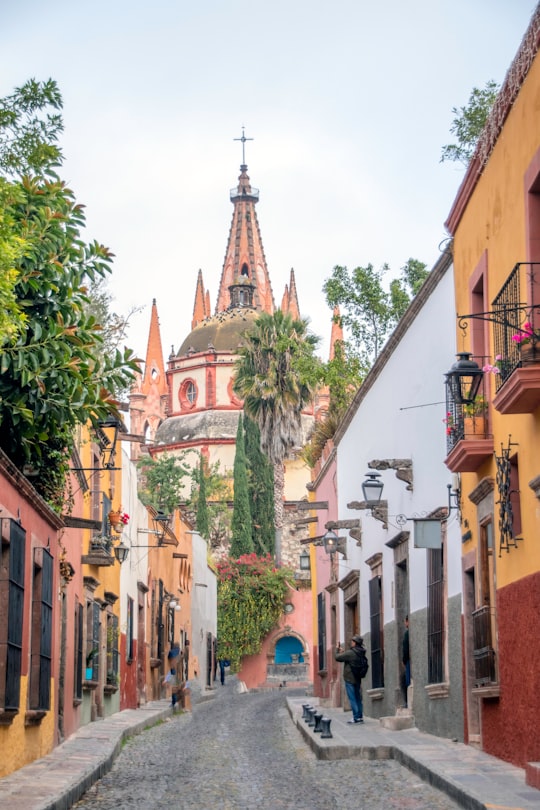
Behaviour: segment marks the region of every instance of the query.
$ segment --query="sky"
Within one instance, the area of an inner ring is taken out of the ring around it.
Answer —
[[[466,105],[472,88],[503,80],[535,10],[534,0],[329,0],[152,0],[96,0],[86,3],[67,0],[3,0],[0,33],[0,96],[7,95],[30,78],[56,80],[63,96],[65,130],[61,138],[65,161],[60,173],[86,208],[86,241],[97,239],[116,254],[109,286],[116,311],[125,314],[135,308],[127,341],[139,356],[145,357],[152,299],[157,301],[165,359],[190,332],[197,274],[200,268],[214,309],[233,211],[228,192],[236,186],[243,153],[239,139],[245,126],[247,172],[260,194],[257,213],[275,300],[278,307],[292,267],[295,271],[300,310],[322,340],[320,354],[327,354],[331,316],[321,288],[335,265],[357,266],[390,264],[389,281],[411,257],[433,266],[448,235],[444,224],[465,172],[461,164],[440,162],[442,146],[451,142],[452,108]]]

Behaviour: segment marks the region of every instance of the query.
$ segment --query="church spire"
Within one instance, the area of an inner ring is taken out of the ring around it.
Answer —
[[[297,293],[294,270],[295,269],[291,268],[289,285],[286,285],[282,300],[281,309],[284,313],[290,314],[295,321],[301,319]]]
[[[230,288],[239,277],[247,277],[253,286],[253,305],[255,309],[273,314],[275,307],[255,206],[259,198],[259,191],[251,186],[245,162],[245,142],[252,139],[246,138],[242,127],[242,137],[237,139],[242,142],[242,158],[238,186],[230,191],[230,198],[234,208],[229,237],[221,277],[216,307],[216,314],[227,310],[231,305]]]
[[[199,268],[196,287],[195,300],[191,328],[194,329],[197,324],[206,318],[211,316],[209,291],[205,291],[202,272]]]

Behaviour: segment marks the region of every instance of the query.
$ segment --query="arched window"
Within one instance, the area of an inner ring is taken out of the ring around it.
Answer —
[[[179,392],[179,399],[182,409],[191,409],[196,405],[198,394],[197,386],[193,380],[185,380],[181,386]]]

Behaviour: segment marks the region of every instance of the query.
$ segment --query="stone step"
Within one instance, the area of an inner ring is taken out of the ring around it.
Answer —
[[[413,728],[415,725],[415,721],[413,715],[396,715],[379,718],[380,724],[385,728],[396,731]]]

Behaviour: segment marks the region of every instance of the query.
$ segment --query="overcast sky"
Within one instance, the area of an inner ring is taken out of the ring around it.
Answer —
[[[259,189],[258,218],[277,306],[294,266],[301,311],[326,346],[331,326],[321,287],[335,265],[389,264],[395,275],[410,256],[433,265],[446,234],[444,224],[465,170],[457,164],[440,163],[441,147],[451,141],[452,108],[466,105],[472,87],[483,87],[490,78],[501,83],[525,32],[536,4],[531,0],[385,0],[175,0],[80,0],[3,0],[0,33],[0,95],[6,95],[30,78],[57,80],[64,99],[63,175],[87,210],[87,237],[105,243],[116,255],[110,287],[118,312],[142,305],[145,310],[133,319],[129,343],[144,358],[152,298],[157,298],[165,357],[190,331],[197,273],[200,267],[214,309],[232,215],[229,190],[237,185],[242,145],[234,141],[246,127],[246,160],[252,184]]]

